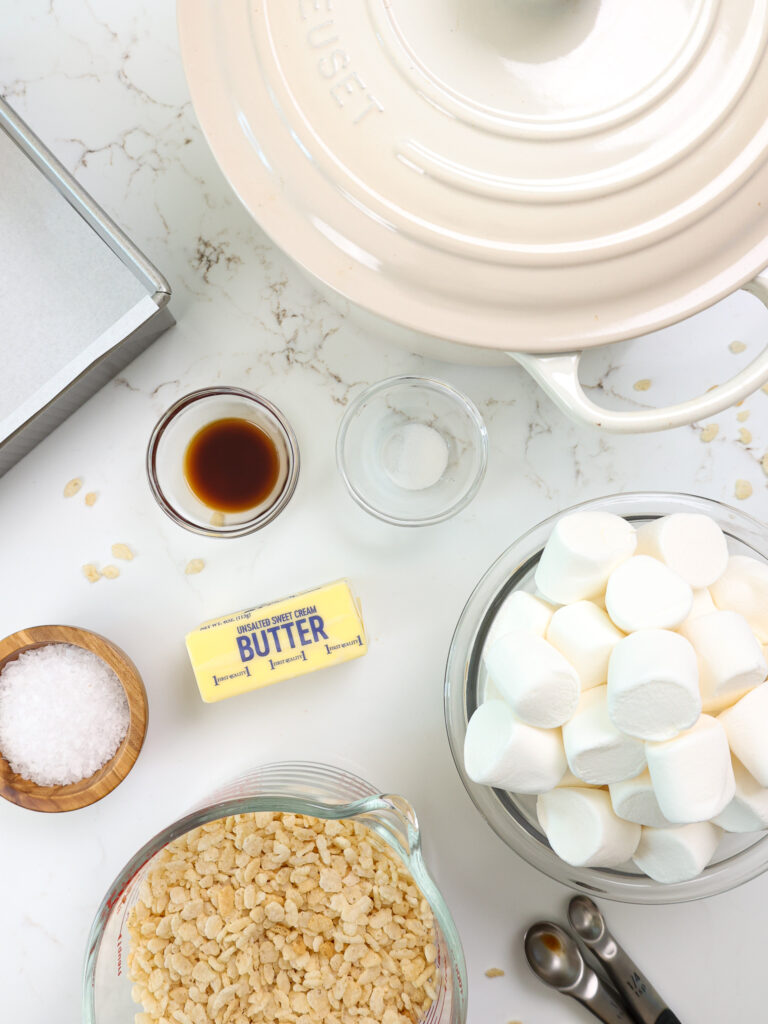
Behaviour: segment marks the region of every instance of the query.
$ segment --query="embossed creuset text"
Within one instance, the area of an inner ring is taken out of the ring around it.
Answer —
[[[360,73],[352,68],[352,57],[341,44],[341,38],[337,27],[332,0],[298,0],[298,9],[301,20],[307,26],[306,39],[311,49],[322,53],[317,62],[316,67],[321,77],[332,83],[328,90],[335,103],[346,111],[354,125],[360,124],[372,113],[383,113],[383,106],[370,90]]]

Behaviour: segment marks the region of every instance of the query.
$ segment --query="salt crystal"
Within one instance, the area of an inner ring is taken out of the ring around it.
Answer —
[[[73,645],[55,643],[23,652],[0,672],[0,750],[14,772],[39,785],[65,785],[89,777],[112,757],[128,730],[130,714],[126,695],[114,671],[96,654]]]
[[[391,480],[399,487],[406,490],[423,490],[435,484],[442,476],[448,463],[449,454],[448,447],[442,435],[436,430],[428,425],[414,422],[395,429],[387,439],[383,453],[384,466]]]

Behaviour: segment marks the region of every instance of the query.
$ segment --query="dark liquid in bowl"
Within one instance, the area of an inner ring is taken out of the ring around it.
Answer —
[[[223,512],[236,513],[246,511],[261,504],[275,488],[280,470],[279,452],[273,440],[257,425],[245,419],[230,417],[213,421],[199,430],[188,444],[184,458],[184,475],[194,494],[208,507]]]

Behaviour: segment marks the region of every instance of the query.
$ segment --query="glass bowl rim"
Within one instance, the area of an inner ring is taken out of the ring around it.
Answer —
[[[237,386],[217,385],[194,390],[176,400],[160,417],[153,428],[147,446],[145,464],[147,478],[151,492],[161,510],[177,525],[199,535],[218,538],[237,538],[256,532],[275,519],[285,508],[295,492],[300,472],[300,453],[297,439],[292,427],[281,410],[265,397]],[[288,455],[288,470],[285,483],[274,502],[257,516],[237,525],[220,527],[195,523],[182,514],[167,498],[160,484],[157,469],[157,454],[164,434],[175,418],[186,409],[197,402],[223,396],[231,396],[243,399],[264,409],[274,418],[286,444]]]
[[[476,495],[487,470],[489,443],[486,425],[477,407],[471,399],[452,385],[437,378],[413,374],[405,374],[390,377],[374,383],[361,392],[348,406],[339,425],[336,440],[336,461],[339,472],[350,495],[360,507],[376,518],[392,525],[408,527],[419,527],[437,524],[452,517],[468,505]],[[426,388],[444,394],[463,409],[476,432],[480,462],[474,477],[460,497],[443,511],[430,516],[407,518],[390,514],[369,502],[355,485],[348,472],[345,445],[351,424],[358,412],[370,399],[383,392],[405,384],[417,384]]]
[[[452,981],[452,1014],[442,1024],[465,1024],[467,1012],[467,968],[462,944],[453,917],[443,896],[426,866],[422,851],[422,830],[413,807],[405,797],[384,793],[354,773],[335,766],[318,762],[286,761],[261,765],[232,779],[187,813],[159,831],[136,851],[115,878],[100,903],[89,932],[82,978],[83,1004],[83,1024],[98,1024],[95,1011],[95,972],[105,927],[111,913],[138,872],[173,839],[205,823],[232,815],[254,811],[278,811],[312,816],[328,820],[359,819],[376,812],[391,813],[399,820],[408,845],[407,849],[385,821],[378,827],[366,818],[363,822],[389,846],[405,866],[428,902],[445,944]],[[346,795],[355,795],[356,799],[339,802],[288,795],[281,790],[286,776],[312,782],[336,784],[347,789]],[[255,796],[234,795],[234,790],[249,779],[277,780],[274,791]]]
[[[612,869],[572,867],[556,856],[544,839],[504,810],[501,791],[473,783],[465,773],[463,762],[463,740],[466,729],[468,678],[473,661],[477,664],[488,627],[500,602],[519,585],[519,581],[537,561],[554,522],[571,512],[592,509],[612,512],[634,519],[650,520],[676,511],[710,513],[717,518],[727,535],[752,549],[763,561],[768,560],[768,536],[765,526],[753,516],[716,499],[679,492],[621,492],[583,501],[554,513],[524,532],[496,558],[474,587],[460,615],[451,640],[444,677],[444,717],[452,757],[464,787],[480,815],[502,841],[529,864],[556,881],[589,894],[614,901],[650,905],[666,905],[691,901],[725,893],[755,878],[768,869],[768,833],[747,848],[705,869],[699,876],[686,882],[663,884],[639,874],[631,874]],[[734,520],[729,533],[726,520]]]

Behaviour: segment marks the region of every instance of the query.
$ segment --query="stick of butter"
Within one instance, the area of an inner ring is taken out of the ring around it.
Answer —
[[[213,702],[359,657],[367,653],[367,642],[359,606],[346,579],[342,579],[319,588],[289,597],[280,601],[235,613],[207,622],[186,636],[186,645],[202,699],[206,702]]]

